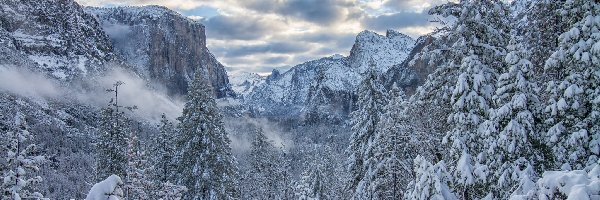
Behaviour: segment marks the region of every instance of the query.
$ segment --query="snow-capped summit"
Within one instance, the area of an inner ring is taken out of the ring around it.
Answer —
[[[308,112],[308,106],[316,106],[320,104],[328,104],[321,112],[338,113],[332,115],[345,115],[350,111],[352,99],[356,88],[369,68],[369,63],[373,62],[375,71],[381,74],[387,71],[390,67],[401,63],[407,58],[415,43],[413,39],[403,34],[389,30],[387,35],[383,36],[371,31],[363,31],[357,35],[355,43],[348,58],[339,54],[303,63],[295,66],[280,75],[275,74],[268,77],[264,84],[259,85],[251,92],[246,95],[245,102],[259,110],[271,115],[296,115]]]
[[[388,30],[385,36],[376,33],[371,31],[365,30],[358,34],[349,56],[351,67],[357,69],[362,74],[367,70],[371,61],[378,67],[375,70],[382,74],[395,64],[399,64],[407,58],[410,51],[414,46],[415,41],[411,37],[393,30]]]
[[[238,73],[233,73],[229,75],[229,82],[231,85],[232,90],[238,95],[245,96],[254,90],[254,88],[265,82],[265,76],[262,76],[256,73],[244,72],[236,72]]]

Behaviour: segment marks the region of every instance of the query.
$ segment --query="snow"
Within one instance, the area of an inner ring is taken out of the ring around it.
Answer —
[[[86,198],[86,200],[119,200],[119,197],[123,196],[123,192],[120,188],[120,186],[124,184],[123,183],[120,177],[116,175],[112,175],[105,179],[105,180],[95,184],[90,190]]]
[[[231,85],[232,90],[237,94],[240,95],[245,96],[252,92],[254,89],[264,83],[266,77],[260,75],[256,73],[244,72],[239,72],[235,73],[230,73],[229,76],[229,82]]]
[[[600,199],[600,165],[594,164],[587,169],[592,168],[589,171],[585,170],[559,171],[546,171],[543,175],[537,182],[536,187],[532,187],[531,184],[525,181],[521,183],[527,185],[522,188],[528,188],[529,190],[524,189],[523,194],[517,195],[513,195],[511,198],[512,200],[536,198],[542,200],[546,200],[558,198],[562,195],[569,200],[577,200]]]

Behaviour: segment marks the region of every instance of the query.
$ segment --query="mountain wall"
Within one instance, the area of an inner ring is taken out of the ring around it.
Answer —
[[[196,73],[200,73],[210,82],[214,89],[217,98],[223,97],[233,94],[229,84],[228,77],[224,67],[210,52],[206,46],[205,26],[200,23],[192,20],[164,7],[158,6],[143,6],[145,7],[86,8],[86,11],[96,16],[100,22],[104,31],[108,34],[117,55],[123,58],[126,63],[132,66],[141,75],[152,84],[165,87],[170,95],[185,95]]]

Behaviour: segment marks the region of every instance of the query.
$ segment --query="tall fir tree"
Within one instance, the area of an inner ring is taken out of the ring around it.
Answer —
[[[97,155],[96,178],[98,182],[101,181],[114,174],[125,179],[126,179],[127,157],[127,139],[129,128],[129,120],[125,115],[123,106],[119,105],[119,87],[125,83],[118,81],[113,85],[115,89],[108,89],[107,92],[114,92],[114,98],[111,98],[107,107],[102,109],[100,130],[99,132],[98,141],[96,145]]]
[[[546,147],[536,129],[536,122],[537,118],[535,115],[539,101],[537,94],[538,89],[533,79],[533,64],[525,58],[526,54],[523,47],[513,37],[507,49],[510,51],[504,59],[509,69],[499,76],[497,83],[495,94],[493,99],[498,108],[491,110],[491,118],[488,122],[498,129],[492,133],[492,141],[487,141],[490,145],[488,152],[488,159],[486,159],[486,164],[493,173],[491,176],[492,180],[497,180],[494,193],[496,198],[504,199],[508,198],[513,187],[525,176],[534,177],[534,174],[519,174],[524,168],[541,164],[537,162],[544,160],[543,151]],[[542,165],[538,168],[543,169]]]
[[[272,144],[264,134],[262,128],[257,128],[252,143],[250,155],[250,167],[246,181],[250,181],[245,185],[249,186],[247,191],[244,191],[244,195],[248,195],[248,199],[273,199],[279,195],[277,189],[278,180],[277,165],[279,161],[277,159],[275,146]]]
[[[380,122],[380,117],[383,113],[383,108],[386,104],[385,100],[386,100],[384,89],[375,73],[374,64],[371,64],[370,69],[365,78],[361,83],[358,90],[357,110],[353,111],[351,114],[352,134],[350,138],[350,144],[347,150],[346,150],[349,155],[348,162],[348,168],[351,178],[346,189],[350,192],[355,194],[356,198],[358,198],[358,194],[363,192],[357,190],[359,184],[366,175],[365,162],[374,155],[372,153],[377,124]]]
[[[29,131],[29,128],[24,115],[18,111],[14,120],[14,127],[10,132],[4,133],[6,134],[3,138],[7,143],[5,159],[6,159],[6,169],[2,171],[2,176],[0,176],[0,180],[2,181],[2,193],[1,195],[2,199],[42,199],[43,195],[36,191],[36,184],[41,183],[42,177],[33,175],[35,172],[39,171],[40,166],[46,159],[40,152],[36,144],[32,144],[33,136]]]
[[[148,175],[148,168],[146,156],[144,152],[141,147],[141,143],[133,130],[129,134],[127,141],[128,146],[127,149],[127,167],[126,171],[127,179],[124,186],[126,199],[136,200],[149,199],[152,192],[151,190],[154,189],[154,184]]]
[[[449,114],[447,121],[451,128],[443,139],[442,143],[449,144],[450,149],[446,154],[446,161],[452,164],[450,170],[453,175],[453,186],[461,198],[480,198],[487,196],[489,187],[487,166],[483,165],[485,157],[484,150],[487,149],[486,142],[490,140],[489,131],[479,132],[480,124],[488,118],[488,110],[493,107],[492,96],[495,87],[496,75],[503,65],[500,61],[506,53],[504,49],[508,41],[508,10],[505,4],[499,1],[485,1],[463,0],[458,3],[448,3],[431,9],[430,14],[437,14],[445,17],[454,16],[457,20],[448,28],[450,37],[454,38],[452,48],[455,48],[447,68],[451,70],[456,70],[457,78],[451,93],[450,102],[452,110]]]
[[[215,99],[212,96],[213,90],[200,74],[196,72],[196,76],[191,86],[187,96],[187,100],[182,115],[178,120],[180,121],[178,130],[180,131],[176,140],[176,148],[178,151],[174,159],[177,167],[177,180],[179,185],[186,186],[188,190],[184,196],[185,199],[236,199],[239,195],[236,182],[237,172],[234,158],[231,153],[230,141],[224,128],[222,117],[217,107]]]
[[[412,173],[412,160],[416,154],[413,150],[415,140],[411,141],[412,136],[412,128],[408,123],[405,113],[406,102],[404,92],[394,84],[388,95],[390,99],[388,104],[384,108],[385,113],[382,115],[375,138],[375,146],[373,156],[366,161],[367,176],[359,184],[359,191],[363,191],[362,198],[389,199],[401,199],[403,192],[406,188],[409,181],[413,180]]]
[[[595,1],[573,0],[565,3],[562,13],[569,20],[583,18],[574,24],[570,30],[562,34],[559,38],[558,48],[546,62],[545,69],[547,73],[555,75],[556,80],[546,82],[546,92],[549,98],[545,111],[545,122],[549,127],[546,133],[547,142],[552,146],[552,150],[555,156],[555,168],[566,170],[575,169],[581,169],[596,162],[600,153],[600,134],[598,130],[599,111],[598,106],[599,98],[600,49],[598,33],[600,27],[599,23],[600,7],[599,3]]]
[[[152,177],[157,181],[163,182],[172,181],[173,172],[175,168],[172,162],[173,158],[175,154],[175,140],[174,142],[176,132],[173,123],[168,120],[165,114],[162,114],[160,123],[159,127],[159,132],[157,136],[153,140],[151,149],[152,153],[151,163],[152,169]]]

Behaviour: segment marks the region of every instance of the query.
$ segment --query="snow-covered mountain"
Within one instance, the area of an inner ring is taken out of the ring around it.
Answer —
[[[349,56],[345,57],[336,55],[302,63],[281,74],[275,73],[267,77],[265,83],[258,86],[250,93],[246,95],[245,103],[252,106],[256,111],[265,115],[276,115],[301,116],[309,111],[309,106],[327,105],[325,109],[321,108],[321,112],[337,115],[345,115],[351,110],[354,91],[362,80],[365,73],[371,68],[380,74],[384,73],[394,65],[402,63],[407,58],[415,43],[413,39],[408,36],[390,29],[385,36],[369,31],[362,31],[357,37]]]
[[[229,75],[229,81],[231,85],[232,90],[236,93],[235,94],[242,97],[247,95],[253,91],[256,87],[264,83],[266,79],[267,78],[256,73],[246,72],[239,72],[237,73],[233,73]]]
[[[212,85],[215,91],[215,95],[220,98],[232,93],[224,66],[212,55],[206,46],[205,26],[200,23],[183,16],[176,12],[160,6],[146,6],[142,7],[126,7],[102,8],[86,7],[86,11],[96,16],[100,22],[103,29],[108,35],[115,49],[116,54],[135,69],[140,75],[153,84],[158,84],[165,87],[171,95],[183,95],[187,93],[187,89],[193,79],[196,72],[200,72]]]

